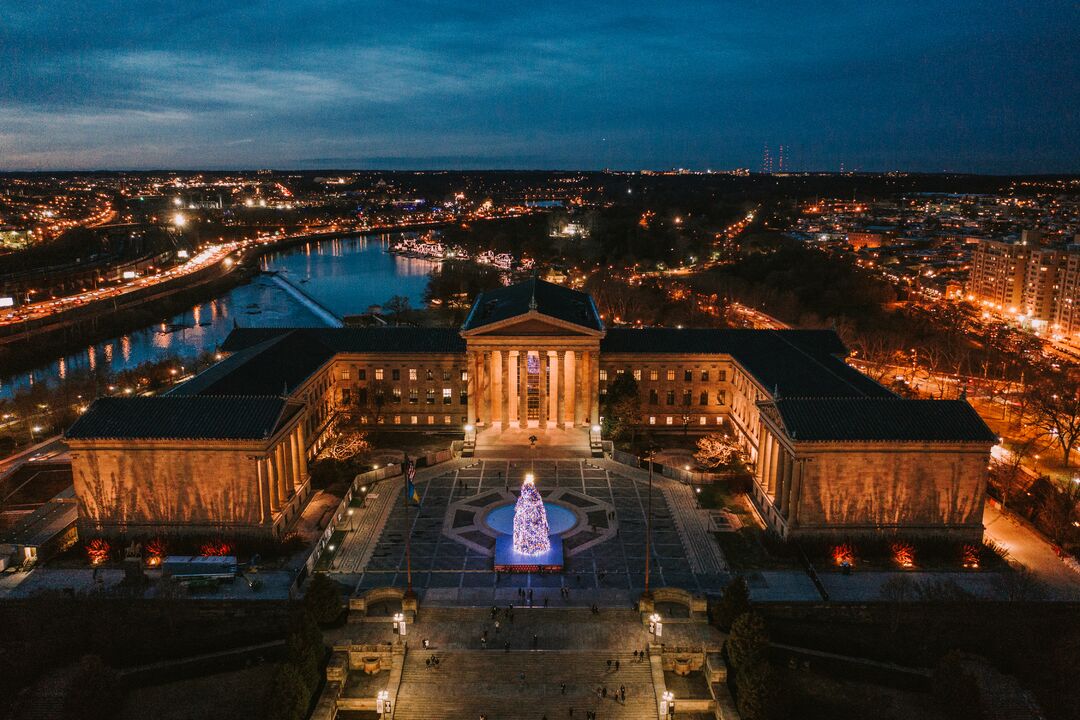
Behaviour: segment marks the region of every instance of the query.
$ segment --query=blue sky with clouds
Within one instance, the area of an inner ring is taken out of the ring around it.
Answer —
[[[1009,172],[1080,172],[1080,4],[1074,0],[911,2],[824,0],[675,2],[243,2],[0,0],[0,168],[217,168],[240,167],[531,168],[760,167],[763,146],[784,144],[789,168]]]

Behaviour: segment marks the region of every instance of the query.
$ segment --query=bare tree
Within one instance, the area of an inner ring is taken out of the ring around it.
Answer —
[[[1013,493],[1021,489],[1025,483],[1026,475],[1023,466],[1027,459],[1031,457],[1035,449],[1035,441],[1033,437],[1016,442],[1011,449],[1005,449],[1001,456],[993,458],[991,462],[991,478],[1001,495],[1001,506],[1004,510]]]
[[[1041,431],[1042,436],[1048,438],[1061,451],[1063,463],[1066,468],[1070,467],[1071,453],[1080,441],[1080,386],[1074,380],[1063,375],[1053,380],[1044,382],[1032,387],[1027,409],[1031,420],[1030,424]]]
[[[1077,518],[1077,507],[1080,502],[1080,478],[1076,479],[1061,479],[1053,483],[1041,497],[1038,512],[1043,525],[1050,533],[1053,540],[1059,545],[1063,544],[1071,533]]]
[[[740,448],[732,436],[726,433],[708,433],[697,440],[697,449],[694,455],[695,460],[704,467],[711,468],[733,465],[740,458]]]

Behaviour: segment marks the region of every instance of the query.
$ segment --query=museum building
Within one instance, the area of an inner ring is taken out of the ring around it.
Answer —
[[[730,422],[754,472],[752,500],[765,523],[782,536],[843,535],[882,531],[981,539],[987,461],[997,438],[965,401],[902,399],[846,364],[847,349],[830,330],[606,328],[589,294],[535,279],[480,294],[461,328],[237,328],[222,345],[227,358],[160,397],[97,400],[68,431],[83,536],[160,533],[224,533],[282,537],[295,522],[311,494],[307,465],[333,436],[335,421],[344,410],[371,427],[462,431],[468,425],[486,436],[514,428],[536,428],[538,432],[585,433],[600,421],[600,407],[609,383],[624,372],[635,377],[641,396],[641,424],[657,432],[704,432]]]

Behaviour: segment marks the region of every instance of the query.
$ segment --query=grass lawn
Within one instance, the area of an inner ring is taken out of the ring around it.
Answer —
[[[734,532],[722,532],[714,534],[727,560],[736,571],[801,568],[795,557],[777,556],[769,552],[764,543],[765,531],[761,528],[745,494],[732,489],[733,483],[721,481],[701,486],[702,492],[698,495],[701,507],[713,509],[726,509],[738,517],[742,524],[741,528]]]

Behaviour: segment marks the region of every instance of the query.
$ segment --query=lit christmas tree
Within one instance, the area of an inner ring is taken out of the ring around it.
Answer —
[[[515,506],[513,541],[513,547],[516,552],[527,555],[541,555],[550,551],[549,527],[543,501],[534,484],[533,476],[528,473],[521,487],[521,492]]]

